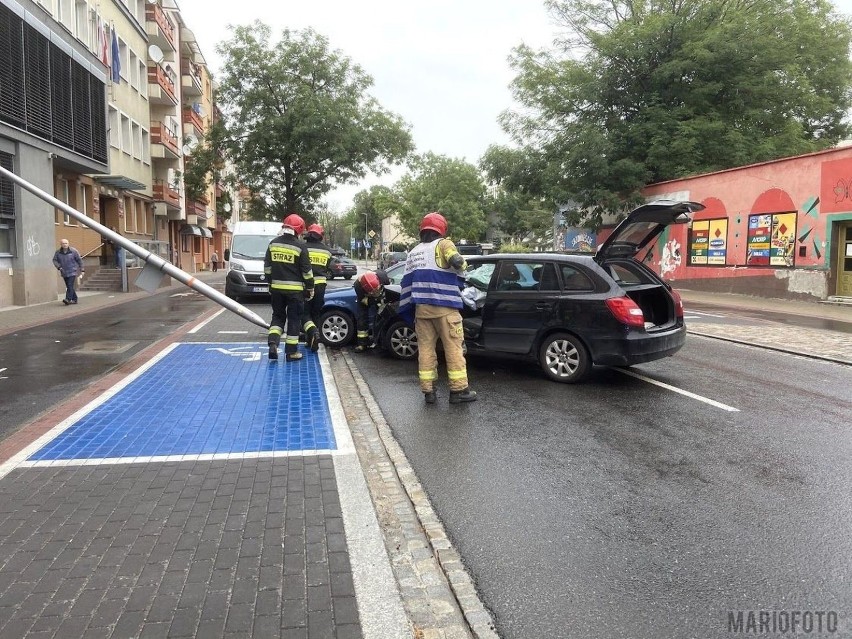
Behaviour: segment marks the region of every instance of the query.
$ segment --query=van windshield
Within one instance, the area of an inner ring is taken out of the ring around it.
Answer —
[[[232,240],[231,253],[233,256],[245,259],[263,260],[269,244],[275,237],[274,235],[235,235]]]

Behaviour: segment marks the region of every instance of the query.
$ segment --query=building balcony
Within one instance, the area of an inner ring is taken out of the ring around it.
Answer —
[[[150,44],[154,44],[165,50],[176,51],[176,29],[164,12],[160,4],[149,4],[146,5],[146,32],[149,38]]]
[[[181,154],[177,132],[162,122],[152,122],[151,129],[151,155],[152,159],[162,159],[170,161],[178,160]]]
[[[184,107],[182,111],[183,118],[182,120],[185,125],[191,126],[194,130],[194,135],[199,138],[204,136],[205,126],[202,117],[193,109],[189,107]],[[184,132],[188,134],[192,132],[186,131]]]
[[[196,220],[199,218],[206,219],[208,215],[207,210],[207,206],[208,202],[206,197],[195,200],[191,200],[190,198],[186,198],[185,204],[186,208],[187,218],[192,215],[196,216]]]
[[[165,181],[160,179],[155,179],[153,185],[153,199],[155,203],[164,205],[161,207],[155,205],[155,212],[158,210],[163,210],[165,214],[179,212],[181,208],[180,193],[173,187]]]
[[[202,75],[199,66],[186,58],[182,58],[181,63],[181,83],[183,94],[189,96],[202,96],[203,92]]]
[[[148,68],[148,94],[150,102],[154,104],[174,105],[178,104],[174,79],[170,75],[162,65],[157,64]]]

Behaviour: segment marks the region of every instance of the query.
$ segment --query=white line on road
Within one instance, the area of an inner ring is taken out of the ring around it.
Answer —
[[[217,334],[238,334],[242,335],[244,334],[248,334],[248,331],[242,330],[224,330],[222,331],[218,331]]]
[[[193,334],[198,332],[202,328],[225,311],[225,308],[221,308],[221,309],[212,315],[211,317],[197,325],[188,331],[189,334]]]
[[[690,317],[707,317],[724,318],[728,315],[721,314],[717,314],[695,311],[688,311]]]
[[[670,385],[639,374],[629,370],[621,368],[616,368],[624,374],[671,391],[730,412],[739,412],[739,409],[685,390]]]

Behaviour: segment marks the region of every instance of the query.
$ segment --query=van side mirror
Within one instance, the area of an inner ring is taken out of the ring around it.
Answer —
[[[224,259],[225,261],[229,261],[230,259],[230,249],[225,249],[224,252]]]

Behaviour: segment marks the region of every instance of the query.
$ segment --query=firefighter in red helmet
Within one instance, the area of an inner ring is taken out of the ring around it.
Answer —
[[[277,360],[281,337],[286,324],[285,353],[287,361],[296,361],[304,357],[298,349],[298,345],[303,309],[306,300],[310,301],[314,293],[314,280],[307,245],[299,238],[305,229],[304,219],[293,212],[284,219],[280,235],[272,240],[267,249],[264,261],[264,271],[270,282],[271,301],[273,312],[271,324],[268,334],[269,360]]]
[[[324,297],[329,275],[329,266],[332,256],[331,249],[323,243],[324,235],[324,228],[318,224],[312,224],[307,229],[305,241],[314,276],[314,293],[313,298],[305,303],[302,321],[306,344],[312,352],[317,352],[319,346],[318,323],[324,302]]]
[[[409,252],[403,279],[399,311],[402,316],[409,314],[413,304],[415,329],[417,334],[419,383],[427,404],[436,403],[436,384],[438,376],[437,340],[442,342],[449,381],[450,396],[448,401],[453,404],[476,401],[478,395],[469,388],[463,347],[464,337],[460,311],[463,307],[460,285],[460,277],[468,265],[451,240],[445,238],[448,228],[446,219],[439,212],[431,212],[424,216],[420,225],[420,243]]]
[[[356,295],[358,311],[356,330],[357,344],[354,352],[364,352],[369,345],[369,325],[371,313],[375,314],[383,302],[384,288],[390,281],[386,271],[379,269],[374,272],[369,271],[358,276],[355,281],[354,288]]]

